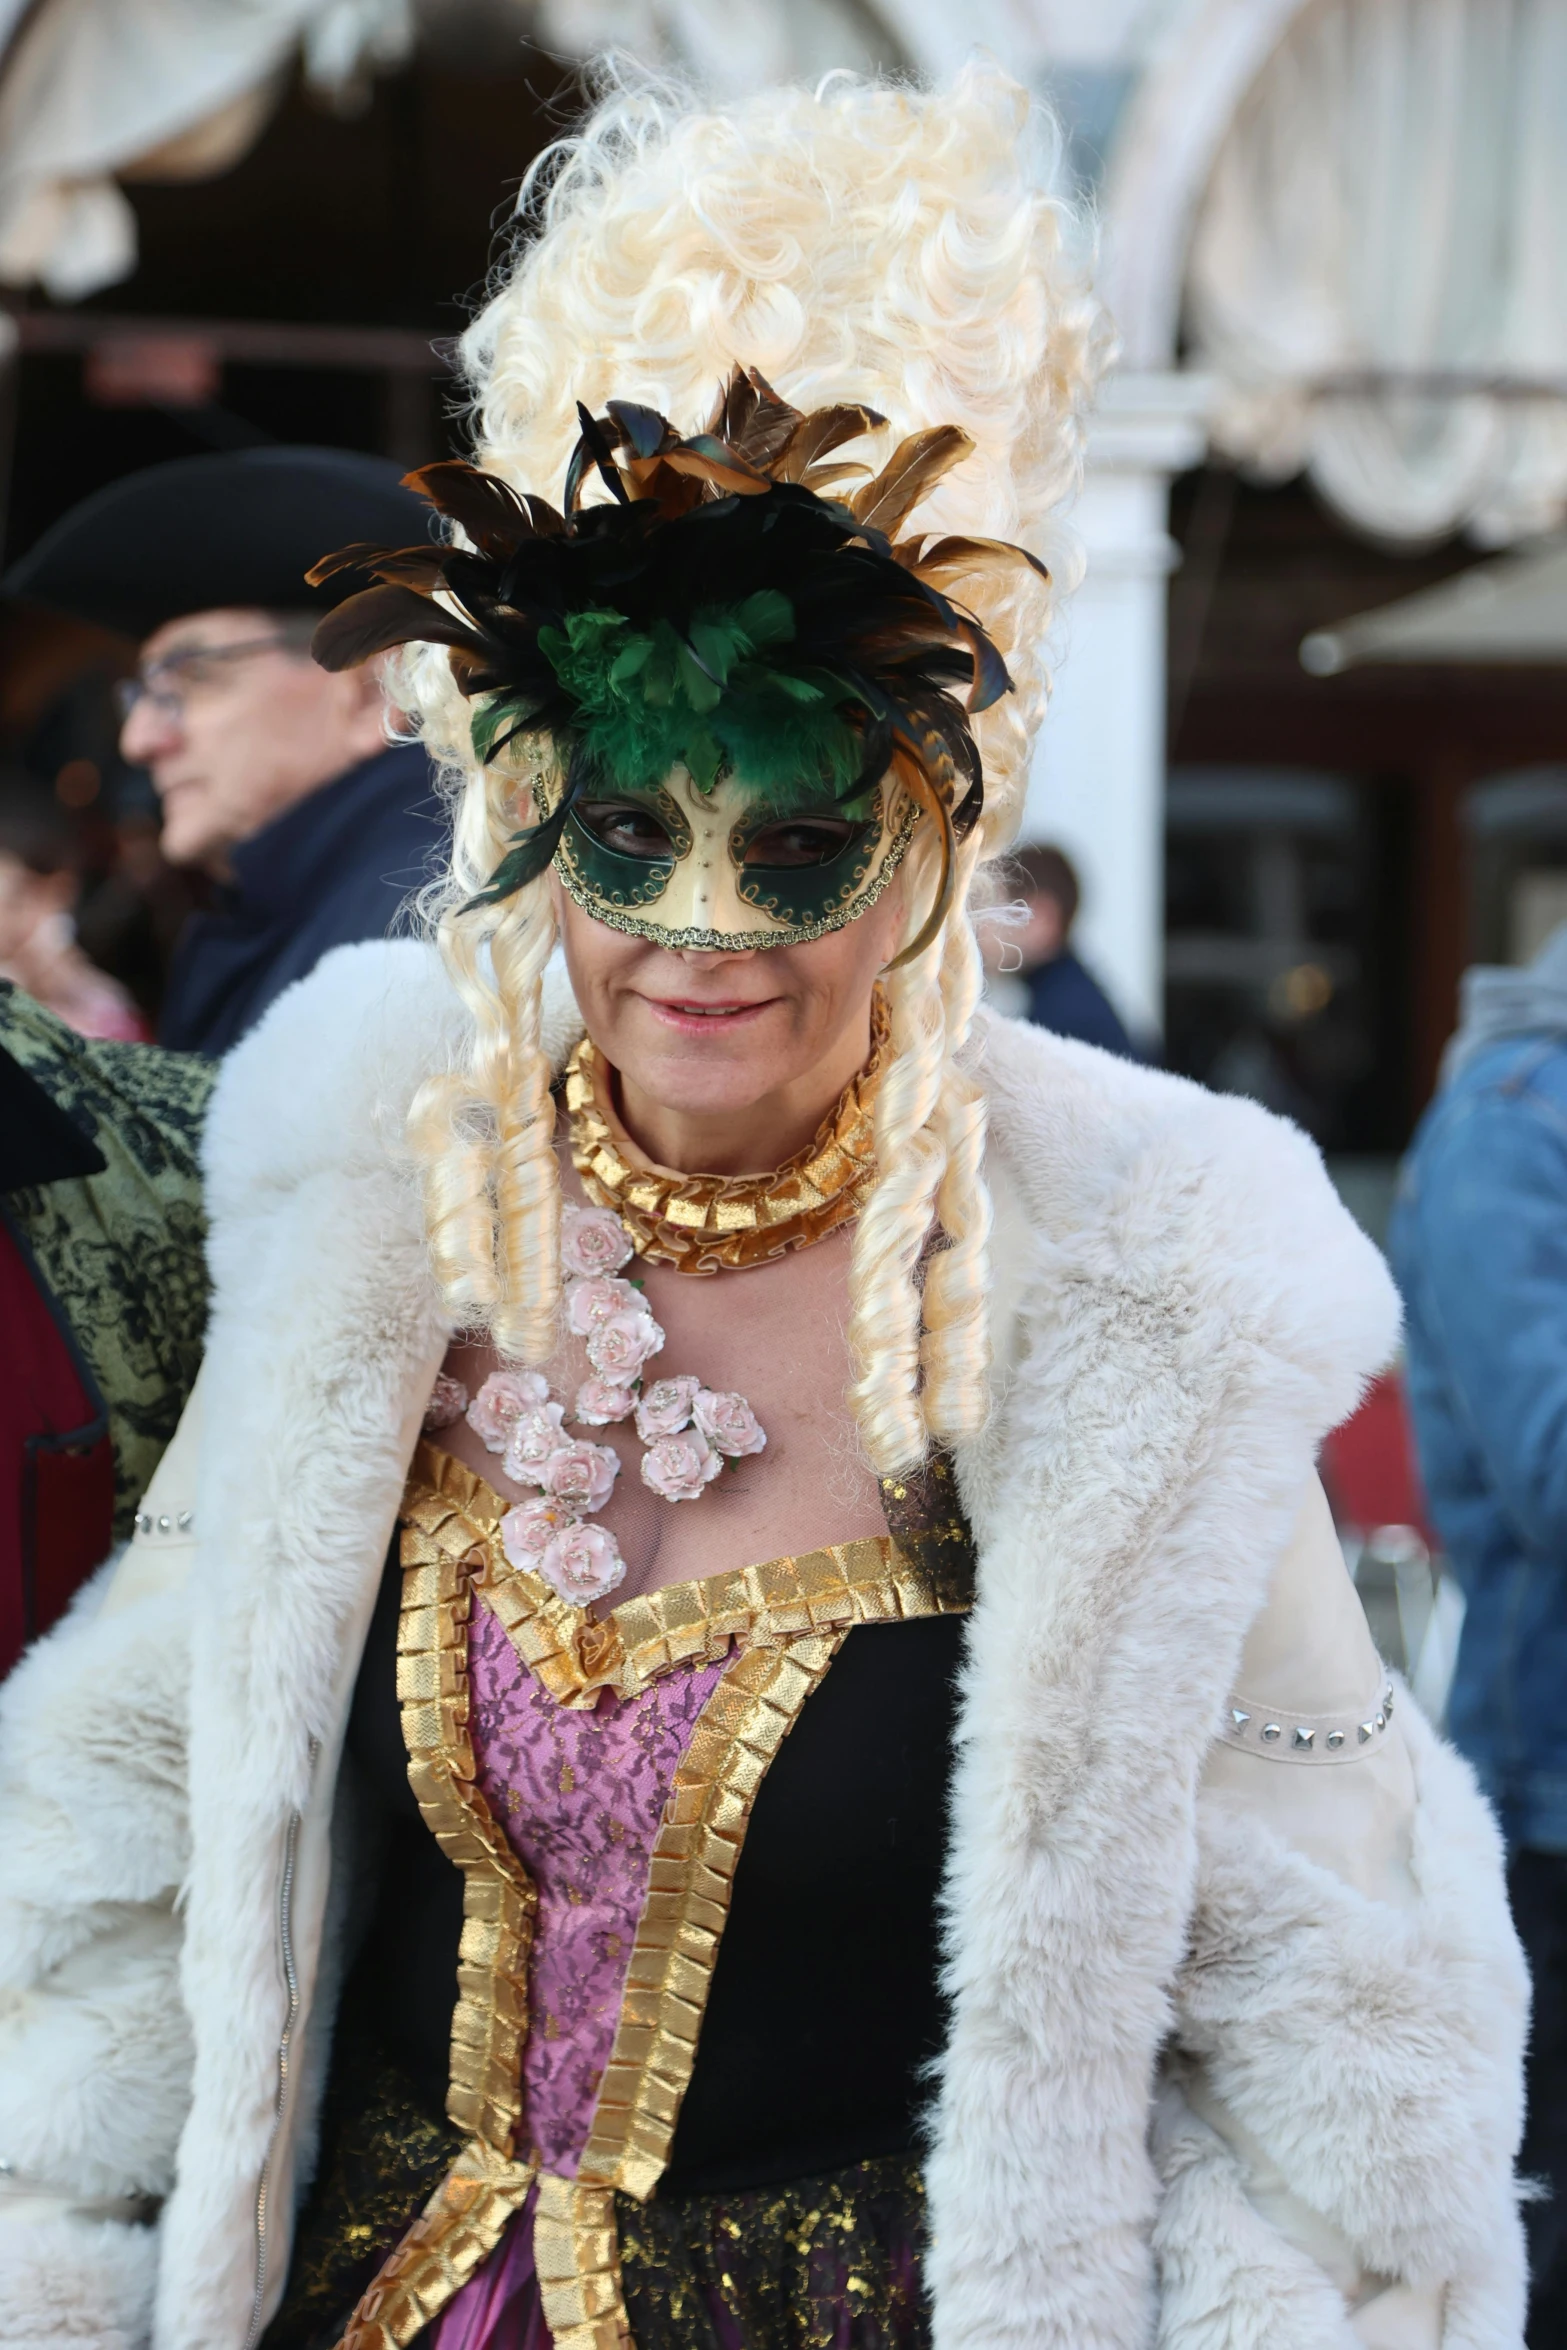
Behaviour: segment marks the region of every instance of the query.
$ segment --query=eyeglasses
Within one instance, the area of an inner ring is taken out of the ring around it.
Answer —
[[[220,645],[192,647],[172,653],[146,665],[135,676],[115,682],[113,699],[122,724],[145,699],[158,709],[176,717],[182,714],[191,695],[220,681],[226,663],[291,646],[290,636],[276,631],[267,636]]]

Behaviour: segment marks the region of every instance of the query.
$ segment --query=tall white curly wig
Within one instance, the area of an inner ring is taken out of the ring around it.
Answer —
[[[461,345],[476,412],[475,462],[519,488],[556,497],[578,432],[577,403],[629,398],[697,429],[735,362],[756,368],[798,408],[858,399],[886,415],[886,432],[851,452],[881,461],[903,435],[936,423],[961,425],[975,449],[929,496],[916,525],[1026,543],[1061,577],[1071,546],[1057,520],[1080,475],[1084,409],[1104,342],[1075,217],[1036,184],[1028,93],[994,68],[972,66],[941,94],[834,76],[817,91],[771,90],[716,110],[667,85],[616,83],[579,130],[543,157],[523,194],[527,240]],[[984,1312],[990,1208],[982,1177],[983,1099],[962,1061],[983,976],[967,903],[977,865],[1014,838],[1044,694],[1051,591],[1019,570],[972,599],[1009,665],[1018,690],[975,722],[985,773],[985,816],[962,850],[958,900],[938,941],[887,981],[892,1044],[875,1112],[879,1180],[856,1225],[851,1274],[852,1404],[871,1462],[890,1474],[981,1424],[988,1403]],[[468,1066],[427,1083],[410,1118],[436,1268],[451,1310],[510,1355],[541,1362],[556,1343],[558,1191],[539,997],[555,923],[545,879],[498,907],[462,911],[491,875],[521,815],[527,772],[477,763],[444,653],[426,647],[403,656],[400,696],[458,785],[453,866],[433,905],[441,951],[476,1024]],[[913,905],[929,886],[919,842],[904,866]]]

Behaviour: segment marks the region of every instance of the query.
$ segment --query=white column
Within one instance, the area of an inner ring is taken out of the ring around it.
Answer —
[[[1156,1035],[1162,1030],[1163,859],[1166,583],[1176,552],[1167,530],[1169,478],[1201,461],[1206,442],[1204,423],[1211,387],[1205,378],[1171,372],[1114,374],[1106,384],[1091,428],[1085,488],[1073,518],[1086,548],[1087,572],[1060,625],[1054,692],[1037,751],[1019,839],[1055,842],[1070,855],[1082,878],[1084,901],[1075,942],[1133,1030]]]

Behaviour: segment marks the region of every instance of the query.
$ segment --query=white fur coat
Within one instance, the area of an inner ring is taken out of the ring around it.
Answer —
[[[1463,1766],[1418,1723],[1408,1725],[1419,1790],[1412,1912],[1376,1904],[1198,1790],[1204,1758],[1319,1444],[1393,1346],[1398,1311],[1382,1264],[1336,1202],[1311,1145],[1260,1110],[1002,1021],[982,1048],[998,1214],[995,1409],[955,1465],[981,1557],[961,1713],[948,1910],[954,2024],[932,2118],[930,2287],[942,2350],[1345,2350],[1344,2296],[1261,2216],[1232,2150],[1180,2091],[1181,2066],[1199,2063],[1296,2193],[1380,2276],[1443,2289],[1444,2350],[1518,2350],[1523,2275],[1512,2179],[1525,1996],[1493,1829]],[[95,1590],[17,1672],[0,1702],[0,2159],[0,2344],[44,2350],[246,2350],[278,2301],[330,2027],[330,1808],[348,1700],[422,1407],[447,1339],[399,1137],[414,1084],[456,1047],[460,1015],[430,953],[406,942],[341,950],[283,999],[223,1070],[207,1139],[214,1296],[198,1465],[169,1456],[162,1507],[193,1509],[191,1580],[109,1608]],[[551,1042],[564,1050],[575,1014],[557,1000]]]

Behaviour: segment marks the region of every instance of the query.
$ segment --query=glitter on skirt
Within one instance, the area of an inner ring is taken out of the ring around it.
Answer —
[[[929,2312],[920,2281],[926,2205],[919,2169],[910,2157],[886,2157],[785,2186],[637,2202],[621,2195],[615,2201],[625,2305],[637,2350],[930,2350]],[[433,2338],[439,2350],[550,2350],[532,2263],[531,2200],[496,2253],[446,2311]]]
[[[865,2161],[821,2177],[755,2190],[651,2200],[647,2205],[616,2197],[625,2303],[638,2350],[930,2350],[929,2312],[920,2281],[926,2207],[921,2176],[913,2158],[897,2156]],[[503,2337],[490,2350],[515,2350]]]

